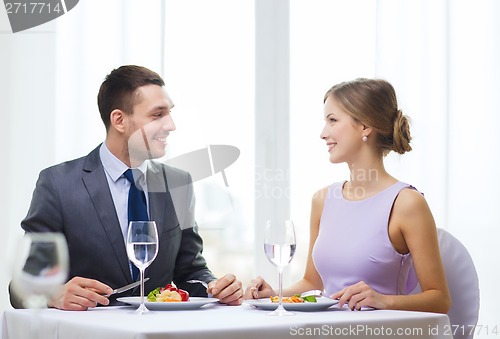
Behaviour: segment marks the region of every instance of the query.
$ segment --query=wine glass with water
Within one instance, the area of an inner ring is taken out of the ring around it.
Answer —
[[[158,251],[158,236],[156,224],[154,221],[130,221],[127,236],[126,246],[128,258],[140,271],[140,276],[141,288],[140,286],[141,301],[140,305],[136,311],[137,313],[142,314],[149,311],[144,304],[144,270],[153,262],[157,255]]]
[[[268,314],[281,316],[284,315],[293,315],[294,313],[285,310],[282,304],[282,279],[284,267],[288,265],[293,258],[296,248],[296,242],[294,226],[293,222],[290,220],[283,220],[279,221],[275,220],[267,220],[266,225],[265,240],[264,247],[265,253],[270,262],[276,266],[279,274],[278,301],[278,306],[276,310]]]
[[[35,315],[29,325],[32,338],[44,338],[38,313],[42,308],[46,308],[50,300],[57,295],[60,290],[67,279],[69,270],[69,260],[68,249],[65,237],[59,233],[45,232],[43,233],[26,233],[16,248],[15,257],[13,261],[12,280],[12,288],[16,296],[18,296],[24,308],[34,309]]]
[[[16,257],[14,263],[12,281],[12,287],[21,300],[24,307],[37,309],[47,307],[48,302],[59,290],[66,281],[69,269],[68,256],[68,250],[66,240],[62,234],[58,233],[44,232],[46,233],[26,233],[20,242],[16,250]]]

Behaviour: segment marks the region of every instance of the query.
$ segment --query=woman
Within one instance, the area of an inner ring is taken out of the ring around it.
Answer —
[[[325,95],[324,100],[325,126],[320,136],[326,143],[331,163],[348,163],[351,178],[347,181],[333,184],[318,191],[313,197],[310,224],[310,243],[306,268],[303,278],[285,290],[283,296],[291,295],[314,289],[324,290],[332,299],[339,299],[338,307],[346,305],[352,310],[358,310],[365,307],[447,313],[450,306],[450,297],[440,256],[435,223],[431,212],[422,194],[413,187],[394,178],[384,168],[383,157],[392,151],[402,154],[411,150],[408,118],[399,110],[394,89],[387,81],[376,79],[358,79],[334,85]],[[277,294],[263,278],[259,277],[252,281],[246,290],[246,299],[268,297]],[[407,295],[417,284],[408,280],[409,272],[414,269],[423,292],[417,294]]]

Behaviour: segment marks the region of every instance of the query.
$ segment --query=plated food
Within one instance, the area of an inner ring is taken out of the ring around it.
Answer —
[[[317,302],[317,300],[315,296],[310,296],[302,297],[298,294],[296,294],[291,297],[283,297],[282,299],[282,303],[296,303],[313,302],[313,303]],[[279,297],[277,296],[271,296],[270,298],[271,302],[276,303],[280,302],[279,301]]]
[[[145,305],[149,310],[162,311],[187,310],[191,310],[210,307],[209,305],[218,303],[219,300],[215,298],[195,297],[190,297],[188,301],[184,302],[152,302],[146,301]],[[140,297],[122,297],[117,299],[118,301],[137,307],[139,306],[141,302]]]
[[[185,302],[189,301],[189,293],[182,289],[180,289],[171,284],[168,284],[164,287],[159,287],[153,290],[148,294],[147,299],[148,302]]]
[[[216,298],[194,297],[190,297],[188,292],[182,289],[177,288],[174,284],[168,284],[165,286],[156,288],[149,293],[144,304],[150,310],[163,310],[167,311],[176,310],[192,310],[201,308],[205,305],[218,303],[216,302],[220,301]],[[141,302],[141,297],[122,297],[116,299],[119,301],[134,306],[139,306]]]
[[[287,303],[283,303],[283,307],[287,310],[292,311],[301,311],[306,312],[323,311],[328,309],[332,306],[337,304],[338,300],[333,299],[325,297],[317,297],[315,302],[303,302]],[[270,300],[270,298],[265,298],[261,299],[253,299],[245,300],[244,303],[248,304],[256,308],[263,310],[267,310],[271,311],[276,309],[278,307],[278,303]],[[339,308],[331,308],[337,310]]]

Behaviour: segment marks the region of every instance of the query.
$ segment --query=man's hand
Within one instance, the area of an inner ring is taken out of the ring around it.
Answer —
[[[228,274],[223,277],[214,281],[213,281],[208,284],[207,293],[212,294],[213,298],[218,298],[220,302],[229,305],[234,306],[241,305],[243,301],[244,297],[244,293],[242,287],[242,283],[236,279],[235,275],[231,274]]]
[[[106,305],[110,304],[108,298],[104,296],[112,293],[112,288],[96,280],[79,277],[75,277],[66,283],[55,297],[49,302],[48,306],[64,310],[75,310],[80,311],[95,307],[99,304]]]

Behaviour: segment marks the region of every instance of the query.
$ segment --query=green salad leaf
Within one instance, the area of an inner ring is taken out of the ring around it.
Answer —
[[[309,296],[303,297],[304,301],[309,302],[315,302],[313,303],[317,302],[317,301],[316,297],[311,295],[312,296]]]
[[[160,294],[160,288],[158,287],[150,292],[147,297],[147,301],[150,302],[156,302],[156,295],[159,294]]]
[[[317,302],[317,300],[315,296],[311,295],[311,296],[300,297],[306,302],[313,302],[313,303]],[[300,296],[300,294],[294,294],[294,298],[295,297],[299,298]]]

